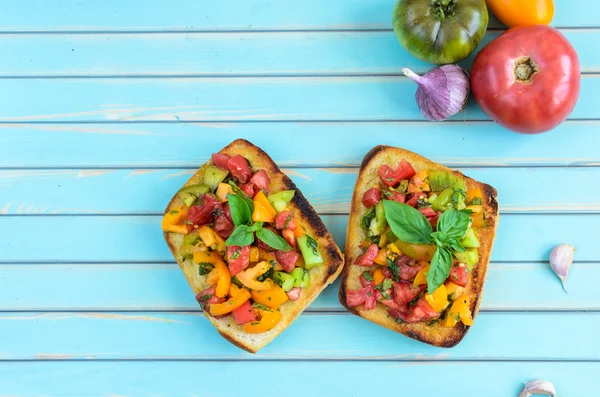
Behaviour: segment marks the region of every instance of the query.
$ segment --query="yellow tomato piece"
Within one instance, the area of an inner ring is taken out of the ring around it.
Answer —
[[[387,245],[388,250],[398,255],[402,255],[402,254],[400,250],[395,243],[391,243]]]
[[[216,235],[214,231],[209,227],[205,225],[198,229],[198,234],[199,236],[202,240],[205,245],[214,249],[216,249],[217,243],[215,236]]]
[[[267,279],[261,282],[255,279],[269,270],[271,266],[265,261],[259,263],[255,266],[239,273],[237,275],[238,280],[245,286],[252,290],[268,290],[273,288],[275,284],[272,279]]]
[[[261,316],[260,321],[254,321],[244,324],[244,332],[251,334],[255,334],[265,332],[275,327],[282,317],[282,314],[278,311],[268,311],[259,309],[258,311]]]
[[[427,283],[426,277],[430,267],[429,265],[419,270],[419,271],[415,277],[413,284],[415,286],[419,286]]]
[[[296,228],[293,230],[295,238],[296,237],[300,237],[305,235],[306,233],[305,229],[300,225],[297,218],[295,218],[295,220]]]
[[[244,304],[251,297],[250,293],[245,289],[240,289],[235,296],[230,298],[226,301],[222,303],[218,304],[211,304],[209,310],[211,315],[224,315],[230,313]]]
[[[431,261],[435,253],[436,249],[435,245],[419,245],[406,243],[399,240],[397,240],[395,244],[396,244],[403,254],[408,256],[419,261]]]
[[[229,270],[225,262],[221,261],[217,261],[214,265],[218,275],[217,287],[215,293],[218,297],[225,297],[228,293],[231,282],[231,275]]]
[[[240,291],[240,288],[236,285],[232,283],[231,282],[229,289],[229,296],[232,297],[236,297]]]
[[[209,272],[209,273],[206,277],[206,283],[210,286],[216,285],[219,279],[218,271],[215,269]]]
[[[432,294],[428,293],[425,294],[425,298],[432,308],[438,312],[442,312],[449,304],[445,285],[442,285],[435,290]]]
[[[474,214],[481,213],[483,210],[483,206],[481,205],[469,205],[471,206],[467,206],[466,209],[471,210]]]
[[[226,202],[228,201],[227,196],[229,194],[234,194],[232,186],[226,183],[220,183],[217,188],[215,194],[220,201],[221,202]]]
[[[414,193],[427,192],[431,191],[429,184],[426,180],[428,177],[428,171],[429,170],[425,169],[418,172],[410,181],[408,185],[407,191],[410,193]]]
[[[461,287],[456,284],[452,282],[448,281],[445,285],[446,285],[446,292],[448,296],[452,296],[454,294],[458,291],[462,289],[462,287]]]
[[[166,232],[170,232],[174,233],[188,235],[188,230],[186,225],[182,224],[187,218],[188,211],[188,207],[184,205],[176,207],[172,209],[164,215],[162,222],[162,230]]]
[[[260,253],[259,248],[255,247],[251,247],[250,250],[249,257],[249,261],[252,263],[258,262],[260,257]]]
[[[269,212],[262,202],[258,201],[254,201],[254,210],[252,215],[252,219],[254,222],[258,222],[273,223],[275,219],[275,215]]]
[[[479,187],[475,187],[477,188],[468,189],[466,193],[465,203],[470,203],[473,199],[477,197],[482,198],[483,196],[481,189]]]
[[[383,266],[387,266],[387,251],[384,247],[384,249],[380,249],[377,255],[374,260],[374,262],[378,264]]]
[[[220,236],[215,232],[213,232],[216,243],[216,250],[221,253],[225,253],[226,249],[226,241]]]
[[[382,248],[386,246],[387,242],[387,233],[383,233],[382,235],[381,233],[380,240],[378,246],[380,248]]]
[[[275,259],[273,254],[272,253],[260,248],[259,249],[259,260],[264,261],[269,261]]]
[[[470,309],[469,297],[465,295],[455,300],[448,312],[446,319],[443,325],[446,327],[453,327],[457,324],[459,320],[464,324],[468,326],[472,326],[474,322],[472,316]]]
[[[473,219],[472,227],[475,228],[479,228],[485,226],[485,224],[484,213],[482,212],[478,213],[475,213],[471,214],[471,218]]]
[[[251,290],[251,296],[255,303],[261,304],[269,308],[274,310],[278,309],[280,305],[284,303],[289,299],[287,295],[283,289],[280,286],[276,285],[274,287],[268,290]]]
[[[384,281],[385,277],[381,269],[376,269],[373,275],[373,280],[375,285],[379,285],[380,284]]]
[[[259,191],[254,197],[253,201],[256,203],[256,202],[260,202],[269,213],[274,217],[277,215],[277,212],[265,195],[262,191]]]
[[[209,263],[215,265],[219,261],[223,261],[223,258],[219,253],[206,251],[197,251],[193,252],[193,262],[197,264],[202,263]]]

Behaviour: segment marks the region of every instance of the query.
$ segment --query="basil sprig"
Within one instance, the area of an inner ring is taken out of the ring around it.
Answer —
[[[409,205],[388,200],[384,200],[384,208],[387,221],[396,237],[405,242],[412,244],[434,244],[437,248],[430,264],[430,268],[426,277],[429,292],[431,293],[441,286],[448,277],[453,263],[451,250],[459,252],[466,251],[459,240],[463,238],[470,224],[470,210],[461,210],[451,209],[442,213],[438,220],[436,233],[434,232],[427,218],[417,210]]]
[[[255,232],[257,238],[275,250],[289,251],[293,248],[282,237],[263,227],[263,222],[257,222],[253,223],[251,217],[251,211],[248,200],[236,194],[227,194],[231,215],[235,228],[230,236],[226,241],[226,246],[247,246],[252,244],[255,239]]]

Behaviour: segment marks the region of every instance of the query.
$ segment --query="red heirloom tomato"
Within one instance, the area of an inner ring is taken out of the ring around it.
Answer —
[[[567,118],[574,108],[580,93],[580,67],[578,57],[573,47],[563,35],[555,29],[547,26],[536,26],[511,28],[481,50],[474,60],[471,75],[471,83],[473,94],[478,104],[487,115],[505,127],[517,132],[531,134],[545,132],[554,128]]]

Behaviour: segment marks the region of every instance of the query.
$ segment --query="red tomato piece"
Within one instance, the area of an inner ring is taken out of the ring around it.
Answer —
[[[283,267],[285,271],[289,273],[293,271],[298,260],[300,255],[296,250],[291,250],[287,252],[281,251],[276,251],[275,255],[278,263]]]
[[[391,191],[391,196],[389,198],[390,200],[395,201],[401,203],[405,203],[406,201],[406,194],[400,192],[394,191],[392,193]]]
[[[370,281],[365,278],[363,274],[361,274],[359,278],[361,285],[364,287],[374,288],[375,285],[373,280]]]
[[[212,304],[221,303],[226,299],[217,297],[215,294],[217,286],[215,285],[202,291],[196,295],[196,300],[204,310],[208,310],[208,305]]]
[[[405,179],[409,179],[413,177],[416,173],[414,169],[410,163],[404,159],[402,159],[395,171],[388,165],[382,165],[378,171],[378,175],[385,185],[392,187],[395,187],[401,180]]]
[[[282,237],[286,240],[291,247],[295,249],[297,248],[297,244],[295,235],[294,231],[287,229],[280,232],[282,233]]]
[[[194,225],[198,226],[202,226],[212,222],[213,218],[213,212],[219,204],[219,200],[211,194],[204,194],[201,199],[197,204],[191,206],[188,211],[188,220]]]
[[[394,301],[400,305],[407,304],[413,300],[421,293],[426,289],[426,285],[415,286],[411,283],[401,282],[393,282],[393,297]]]
[[[454,283],[462,287],[466,287],[468,282],[468,272],[467,267],[463,264],[458,264],[460,265],[453,266],[450,271],[449,280]]]
[[[249,196],[252,197],[254,197],[255,193],[255,188],[254,184],[253,184],[249,182],[249,183],[244,184],[239,186],[241,190]]]
[[[441,315],[431,307],[424,297],[423,297],[418,300],[416,304],[408,314],[390,310],[388,313],[393,317],[401,320],[408,323],[415,323],[425,321],[429,321],[437,318]]]
[[[250,300],[247,301],[239,307],[233,311],[233,316],[235,320],[236,324],[241,325],[253,321],[255,321],[257,317],[254,311]]]
[[[377,255],[379,251],[377,244],[371,244],[364,253],[357,258],[355,262],[355,264],[362,266],[372,266],[375,258]]]
[[[249,179],[252,173],[250,166],[246,158],[245,158],[239,154],[229,159],[228,164],[228,168],[232,175],[234,177],[238,179],[240,183],[246,183]]]
[[[214,164],[218,167],[228,170],[228,161],[230,160],[230,156],[218,153],[213,153],[212,156],[212,160]]]
[[[296,301],[300,297],[302,289],[297,287],[293,288],[289,291],[287,293],[288,298],[292,301]]]
[[[212,211],[217,213],[215,222],[214,226],[214,230],[221,238],[227,239],[231,235],[233,231],[235,226],[232,220],[230,211],[229,204],[225,204],[222,210],[218,211]]]
[[[429,218],[437,215],[437,212],[431,207],[425,207],[417,209],[426,217]]]
[[[421,193],[413,193],[408,196],[408,201],[407,199],[406,204],[411,206],[415,208],[417,208],[419,198],[424,195]]]
[[[473,94],[478,104],[488,116],[506,128],[517,132],[529,134],[541,133],[555,128],[571,114],[577,102],[580,91],[580,64],[576,51],[566,38],[557,30],[548,26],[539,25],[511,28],[483,48],[477,55],[473,63],[471,75],[471,85]]]
[[[249,266],[249,259],[250,247],[248,246],[243,247],[235,246],[228,246],[226,254],[229,268],[232,276],[236,275]]]
[[[367,208],[371,208],[375,206],[381,199],[381,188],[377,187],[375,187],[368,190],[363,194],[362,201],[363,205]]]
[[[424,266],[417,263],[414,259],[409,257],[405,255],[403,255],[396,259],[395,263],[399,268],[399,279],[406,281],[413,281],[416,275]]]
[[[347,291],[346,295],[346,299],[348,306],[353,307],[357,307],[364,304],[363,309],[370,310],[375,308],[377,302],[375,296],[374,291],[372,287],[365,287],[358,290],[352,291]]]
[[[270,178],[266,172],[262,169],[257,172],[251,177],[250,181],[258,190],[262,190],[265,194],[268,194],[269,190]]]
[[[289,230],[295,230],[296,226],[294,220],[294,216],[292,212],[286,210],[281,212],[276,215],[275,220],[275,227],[280,230],[288,229]]]

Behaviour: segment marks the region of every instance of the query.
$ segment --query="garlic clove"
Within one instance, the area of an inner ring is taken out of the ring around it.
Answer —
[[[526,383],[524,387],[520,393],[518,397],[529,397],[535,395],[546,395],[552,397],[556,397],[556,391],[554,386],[551,382],[543,380],[533,380]]]
[[[470,88],[469,75],[465,70],[456,65],[444,65],[432,69],[422,77],[406,68],[402,69],[403,74],[418,84],[418,88],[415,97],[421,114],[427,119],[431,121],[442,121],[456,114],[465,107],[468,99]]]
[[[560,244],[553,248],[550,254],[549,262],[553,270],[561,280],[564,290],[568,292],[566,288],[565,282],[573,262],[574,258],[575,249],[572,245],[566,244]]]

